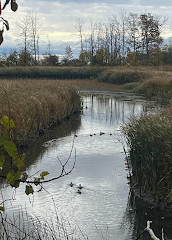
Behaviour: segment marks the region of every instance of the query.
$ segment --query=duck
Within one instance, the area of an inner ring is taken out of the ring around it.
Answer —
[[[83,193],[78,189],[77,193],[79,194]]]
[[[74,184],[72,182],[69,184],[72,188]]]
[[[106,133],[100,131],[100,136]]]
[[[82,189],[83,187],[80,183],[78,187],[80,189]]]

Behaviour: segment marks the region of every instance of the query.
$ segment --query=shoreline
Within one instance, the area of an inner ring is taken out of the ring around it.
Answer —
[[[144,217],[147,221],[150,220],[154,221],[157,225],[162,226],[172,226],[172,206],[170,203],[162,201],[157,203],[155,203],[154,197],[152,193],[150,192],[145,192],[144,194],[143,190],[140,197],[140,190],[135,181],[134,181],[131,176],[131,180],[129,184],[130,186],[130,194],[129,196],[131,205],[135,212]]]

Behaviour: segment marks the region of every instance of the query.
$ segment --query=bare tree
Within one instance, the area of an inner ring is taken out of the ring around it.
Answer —
[[[127,29],[128,35],[129,37],[127,42],[131,47],[133,52],[135,53],[139,46],[139,40],[140,36],[139,27],[139,18],[138,14],[132,13],[131,13],[127,16],[126,21],[127,19]]]
[[[111,41],[110,39],[111,43],[111,52],[112,56],[111,58],[114,64],[117,65],[119,61],[120,58],[121,60],[121,32],[120,23],[118,19],[117,20],[116,16],[113,16],[111,20],[110,21],[110,27]]]
[[[126,33],[126,14],[125,12],[121,12],[121,26],[122,40],[122,64],[125,65],[125,61],[126,49],[126,35],[125,37]]]
[[[80,18],[76,18],[75,21],[75,27],[79,34],[80,40],[80,53],[82,57],[84,51],[83,38],[83,26],[85,22],[84,19]],[[83,59],[80,60],[83,62]]]
[[[33,13],[30,13],[29,15],[31,26],[31,43],[33,51],[35,63],[37,62],[39,54],[39,31],[40,27],[39,23],[39,19],[36,14],[36,13],[31,12]]]
[[[30,31],[31,27],[30,20],[28,15],[26,15],[21,21],[17,23],[17,27],[18,26],[20,30],[19,29],[19,34],[17,35],[21,38],[19,39],[21,46],[22,44],[22,48],[24,52],[27,52],[29,48],[30,35]]]

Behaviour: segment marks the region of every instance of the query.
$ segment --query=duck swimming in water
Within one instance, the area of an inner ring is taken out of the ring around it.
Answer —
[[[69,184],[72,188],[74,184],[72,182]]]
[[[80,189],[82,189],[83,187],[80,183],[78,187]]]
[[[77,193],[79,194],[83,193],[78,189]]]
[[[105,133],[100,131],[100,136],[105,134]]]

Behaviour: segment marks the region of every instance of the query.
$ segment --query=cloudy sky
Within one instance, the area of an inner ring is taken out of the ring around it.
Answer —
[[[111,16],[119,16],[119,13],[124,12],[128,13],[132,12],[140,14],[149,12],[153,15],[169,18],[163,28],[162,34],[164,38],[172,37],[172,4],[171,0],[100,0],[31,0],[16,0],[19,6],[17,12],[12,12],[9,4],[2,13],[2,17],[8,20],[10,25],[10,30],[4,33],[4,42],[1,46],[1,50],[0,54],[7,50],[11,51],[19,47],[19,36],[18,38],[19,29],[16,22],[20,22],[30,11],[36,13],[40,22],[40,44],[43,52],[48,48],[48,43],[50,43],[52,54],[63,54],[67,45],[71,46],[74,53],[79,49],[79,39],[78,34],[75,28],[75,18],[84,18],[86,23],[85,27],[89,25],[89,19],[94,20],[92,21],[107,22]],[[2,0],[2,6],[6,0]]]

